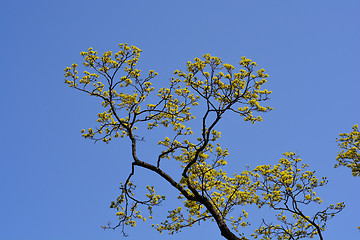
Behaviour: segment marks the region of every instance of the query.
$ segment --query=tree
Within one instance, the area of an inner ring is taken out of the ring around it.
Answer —
[[[340,166],[344,166],[350,168],[354,177],[360,177],[360,133],[358,130],[358,124],[356,124],[352,127],[353,131],[349,133],[342,133],[341,132],[339,140],[337,137],[336,141],[340,143],[338,145],[342,151],[338,153],[336,160],[339,163],[335,164],[335,168],[339,167]],[[360,231],[360,226],[357,226],[358,230]]]
[[[272,107],[259,105],[269,99],[271,92],[261,87],[267,82],[268,74],[253,61],[245,57],[241,57],[240,68],[237,72],[234,66],[222,62],[220,58],[205,54],[202,60],[196,57],[193,62],[188,62],[186,71],[176,70],[167,87],[160,88],[156,93],[151,81],[158,75],[151,69],[145,77],[141,77],[141,70],[136,68],[141,52],[139,48],[125,44],[119,44],[120,50],[114,54],[110,51],[104,53],[100,58],[92,48],[80,53],[84,60],[83,65],[93,72],[84,71],[82,77],[78,76],[78,65],[74,63],[65,69],[66,82],[70,87],[100,99],[105,110],[97,115],[99,126],[95,129],[82,130],[82,137],[107,143],[117,138],[127,138],[131,141],[132,168],[121,187],[121,192],[117,200],[112,202],[110,207],[117,210],[118,224],[105,226],[103,228],[119,228],[126,237],[125,226],[135,226],[137,220],[146,220],[145,211],[151,220],[154,206],[158,206],[166,197],[156,194],[154,186],[147,186],[146,200],[140,199],[134,191],[136,186],[132,180],[135,176],[135,168],[143,168],[158,175],[180,194],[178,198],[183,201],[179,207],[170,211],[167,220],[153,226],[161,233],[167,231],[171,234],[199,222],[209,220],[216,222],[222,236],[228,239],[248,239],[241,229],[251,225],[246,220],[249,214],[244,210],[246,204],[253,204],[261,208],[266,205],[277,212],[276,218],[277,224],[269,223],[265,218],[252,235],[255,238],[269,239],[273,237],[280,239],[298,239],[317,235],[321,239],[327,220],[345,208],[343,203],[331,205],[309,217],[302,209],[303,205],[323,202],[320,198],[315,196],[314,189],[327,183],[326,177],[319,181],[313,171],[307,171],[307,164],[300,164],[301,159],[291,152],[285,153],[277,165],[261,165],[252,170],[247,169],[229,176],[225,169],[229,152],[217,142],[222,134],[215,128],[225,114],[234,114],[253,124],[263,120],[259,114],[271,111]],[[138,143],[143,139],[140,132],[161,127],[169,130],[169,135],[159,139],[158,145],[163,147],[156,159],[144,159],[138,155]],[[171,159],[180,164],[178,171],[182,177],[172,176],[161,167],[163,159]]]
[[[336,168],[340,166],[344,166],[350,168],[352,171],[352,175],[356,177],[356,176],[360,177],[360,133],[358,130],[358,126],[357,124],[352,127],[353,131],[349,133],[342,133],[340,134],[340,138],[335,140],[340,143],[338,144],[342,150],[338,154],[337,158],[336,158],[338,163],[335,165],[335,169]]]

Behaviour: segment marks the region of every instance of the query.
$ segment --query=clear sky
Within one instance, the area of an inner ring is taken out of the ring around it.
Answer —
[[[259,164],[276,163],[284,151],[295,151],[320,176],[327,176],[330,182],[319,193],[326,204],[345,201],[347,206],[343,212],[328,222],[325,239],[359,239],[360,235],[356,227],[360,225],[359,191],[360,179],[351,176],[350,170],[343,168],[333,169],[338,149],[335,139],[340,132],[349,132],[355,123],[360,123],[359,99],[360,5],[359,0],[305,0],[301,1],[277,0],[170,1],[110,0],[96,1],[92,0],[2,1],[0,11],[0,68],[1,72],[0,117],[0,239],[12,240],[23,239],[50,240],[113,240],[122,238],[120,231],[103,231],[100,227],[109,221],[116,222],[115,213],[109,209],[110,201],[117,199],[119,185],[130,169],[129,141],[113,142],[109,144],[95,143],[81,138],[81,128],[95,127],[99,102],[64,85],[64,68],[75,62],[80,62],[80,52],[92,47],[101,52],[105,50],[117,50],[118,43],[125,42],[142,48],[141,67],[159,72],[158,83],[165,83],[176,69],[185,69],[186,62],[207,53],[220,57],[226,62],[237,65],[242,55],[253,59],[270,74],[268,89],[273,91],[270,104],[275,110],[262,115],[264,122],[253,125],[232,117],[225,118],[220,128],[224,144],[230,151],[228,162],[232,169],[241,169],[245,163],[253,167]],[[176,235],[159,234],[149,226],[151,222],[129,230],[129,240],[140,239],[174,240],[183,239],[222,239],[215,223],[197,225]],[[160,185],[159,193],[168,193],[167,201],[156,210],[154,223],[161,221],[166,211],[177,204],[176,194],[149,172],[139,171],[138,179]],[[144,144],[145,151],[153,148]],[[152,134],[151,138],[161,137]]]

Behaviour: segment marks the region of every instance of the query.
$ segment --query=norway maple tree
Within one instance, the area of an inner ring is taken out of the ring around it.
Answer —
[[[100,56],[91,48],[82,53],[84,71],[78,72],[80,67],[75,63],[65,69],[65,82],[68,86],[100,100],[105,111],[98,113],[98,127],[81,131],[84,138],[107,143],[122,138],[128,138],[130,142],[132,167],[124,178],[119,197],[109,206],[117,211],[118,224],[104,226],[104,228],[120,228],[125,237],[127,227],[135,227],[138,220],[144,221],[151,219],[155,207],[165,200],[165,196],[156,194],[154,186],[147,186],[146,200],[136,194],[134,180],[137,168],[143,168],[154,174],[159,176],[179,193],[178,207],[169,211],[168,219],[153,225],[160,233],[165,232],[173,233],[202,221],[210,220],[215,222],[222,236],[227,239],[246,239],[250,237],[262,239],[297,239],[317,236],[321,239],[327,220],[345,208],[343,203],[332,205],[311,214],[306,214],[302,207],[312,203],[318,204],[323,201],[316,196],[315,189],[328,183],[326,178],[318,179],[313,171],[309,171],[307,165],[301,163],[301,159],[292,152],[286,152],[276,165],[262,165],[230,175],[226,174],[226,166],[230,160],[228,149],[221,146],[218,141],[222,133],[216,128],[225,114],[233,114],[252,124],[263,120],[260,115],[273,109],[262,104],[268,99],[271,92],[263,87],[269,77],[263,68],[259,68],[256,62],[242,56],[238,68],[222,62],[220,58],[207,54],[188,63],[185,71],[176,70],[173,77],[162,87],[156,90],[153,86],[154,79],[158,74],[152,70],[144,74],[136,67],[142,51],[137,47],[119,43],[120,50],[114,53],[111,51],[105,52]],[[144,128],[150,130],[162,127],[170,130],[168,136],[158,136],[158,144],[163,148],[154,160],[138,155],[138,144],[144,136]],[[265,219],[260,219],[261,224],[249,237],[242,231],[252,223],[247,220],[249,214],[245,207],[248,203],[259,207],[268,206],[274,210],[276,223],[269,222]],[[164,170],[161,165],[166,158],[180,163],[177,170],[181,177],[173,176]]]
[[[337,139],[336,140],[341,150],[338,154],[336,158],[337,162],[335,165],[335,169],[336,168],[340,166],[344,166],[351,169],[353,177],[360,177],[360,133],[358,129],[358,124],[356,124],[352,127],[352,131],[349,133],[341,133]],[[360,226],[357,226],[358,230],[360,231]]]

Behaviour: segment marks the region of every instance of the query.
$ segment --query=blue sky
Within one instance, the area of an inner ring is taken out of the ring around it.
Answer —
[[[325,239],[358,239],[360,234],[355,227],[360,225],[359,194],[360,180],[351,176],[350,170],[343,168],[333,169],[338,148],[335,139],[340,132],[349,132],[355,123],[360,123],[359,98],[359,77],[360,35],[358,26],[360,2],[356,0],[252,1],[235,0],[213,1],[150,1],[94,0],[23,1],[3,1],[0,11],[0,62],[1,76],[0,193],[0,239],[73,240],[121,239],[121,231],[103,231],[99,226],[110,221],[115,222],[114,212],[109,209],[109,202],[117,198],[119,184],[130,170],[130,154],[128,141],[95,144],[82,138],[80,132],[82,128],[95,127],[99,102],[68,88],[64,83],[64,68],[81,60],[79,53],[91,46],[100,52],[107,50],[116,50],[118,43],[125,42],[142,48],[141,66],[146,70],[153,69],[160,73],[157,79],[159,85],[168,80],[175,69],[185,69],[186,62],[207,53],[220,57],[226,62],[236,65],[242,55],[253,59],[270,74],[268,89],[273,91],[270,104],[275,110],[263,115],[264,122],[253,125],[232,117],[226,117],[220,127],[224,145],[231,151],[228,161],[232,169],[242,168],[245,163],[252,166],[275,163],[284,151],[295,151],[320,176],[327,176],[330,183],[319,192],[325,203],[345,202],[347,206],[341,214],[328,222]],[[158,234],[147,223],[130,230],[128,239],[220,239],[220,233],[213,222],[187,229],[176,235]],[[176,192],[170,190],[157,177],[146,171],[139,171],[139,183],[143,180],[159,185],[159,192],[168,193],[168,199],[157,211],[154,223],[159,222],[167,211],[177,204]],[[144,152],[151,151],[152,147],[144,144]]]

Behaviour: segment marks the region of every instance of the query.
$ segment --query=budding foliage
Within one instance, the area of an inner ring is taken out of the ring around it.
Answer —
[[[350,168],[352,172],[352,175],[356,177],[360,177],[360,133],[358,129],[358,124],[354,125],[352,129],[353,131],[349,133],[342,133],[340,134],[340,138],[336,139],[341,149],[341,152],[339,152],[337,158],[336,158],[338,163],[334,167],[343,166]]]

